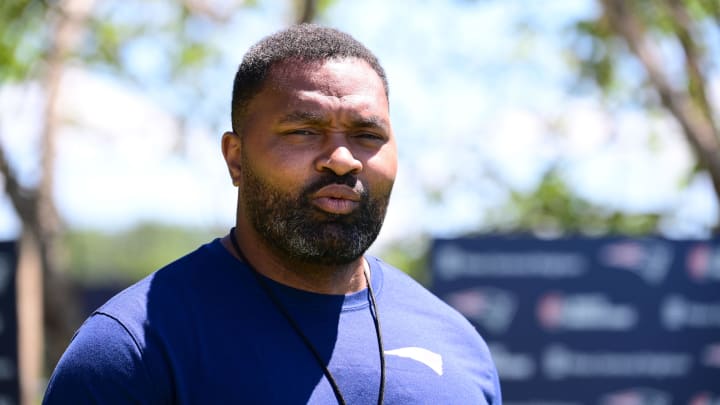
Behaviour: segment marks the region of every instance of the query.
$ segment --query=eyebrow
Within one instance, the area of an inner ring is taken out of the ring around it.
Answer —
[[[293,111],[279,119],[277,123],[284,124],[295,124],[299,123],[308,124],[317,124],[321,125],[329,123],[329,120],[324,117],[320,114],[314,112],[306,111]]]
[[[353,119],[350,121],[351,127],[356,128],[360,128],[375,129],[387,132],[388,128],[387,122],[381,118],[377,116],[371,116],[369,117],[362,117]]]
[[[278,124],[308,124],[313,125],[326,126],[330,124],[330,120],[321,114],[310,111],[294,111],[287,114],[278,120]],[[349,123],[351,128],[359,128],[376,129],[388,132],[388,124],[385,120],[377,116],[371,116],[369,117],[357,117],[350,119]]]

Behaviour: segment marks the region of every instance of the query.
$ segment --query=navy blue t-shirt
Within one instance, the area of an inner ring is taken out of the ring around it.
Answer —
[[[96,311],[79,329],[51,377],[44,404],[78,404],[91,403],[114,404],[237,404],[337,404],[333,390],[316,359],[263,291],[247,266],[233,257],[217,239],[156,272],[120,293]],[[373,257],[368,257],[377,304],[386,361],[385,404],[501,404],[501,397],[497,372],[485,343],[465,318],[400,271]],[[263,278],[319,352],[348,404],[376,404],[380,380],[380,355],[367,290],[347,295],[325,295],[295,289]]]

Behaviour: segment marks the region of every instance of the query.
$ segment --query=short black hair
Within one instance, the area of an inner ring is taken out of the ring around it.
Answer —
[[[233,88],[231,108],[231,119],[233,131],[238,133],[248,105],[253,97],[261,90],[270,70],[275,64],[290,59],[296,59],[307,62],[347,58],[357,58],[363,60],[369,64],[382,80],[386,97],[390,95],[386,75],[376,56],[361,43],[348,34],[335,29],[312,24],[295,25],[266,37],[250,48],[245,55],[235,76]]]

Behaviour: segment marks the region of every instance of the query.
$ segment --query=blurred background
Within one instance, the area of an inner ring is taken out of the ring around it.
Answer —
[[[440,264],[430,259],[436,241],[513,234],[535,242],[616,237],[674,241],[713,241],[720,223],[720,4],[718,0],[397,0],[6,0],[0,3],[0,236],[8,263],[0,266],[0,291],[8,302],[1,331],[4,357],[0,356],[0,403],[37,403],[48,376],[73,333],[89,312],[113,293],[214,237],[224,235],[234,222],[235,194],[220,153],[220,135],[229,128],[231,85],[236,67],[248,47],[264,36],[288,25],[308,21],[336,27],[353,35],[376,53],[388,73],[392,120],[400,151],[400,171],[383,231],[371,250],[433,289]],[[720,342],[720,323],[708,323],[710,339]],[[708,317],[720,319],[720,306],[707,302]],[[507,376],[518,368],[505,361]],[[717,282],[704,287],[720,294]],[[705,397],[720,403],[720,392]],[[532,249],[553,249],[541,243]]]

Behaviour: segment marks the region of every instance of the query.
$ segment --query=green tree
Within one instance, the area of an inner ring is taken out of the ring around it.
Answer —
[[[600,12],[595,18],[578,22],[575,28],[578,40],[574,49],[582,75],[601,88],[607,98],[616,101],[620,99],[644,105],[650,111],[661,109],[675,119],[697,159],[696,171],[706,171],[710,176],[719,203],[720,199],[720,108],[714,104],[710,95],[711,75],[717,75],[720,64],[720,50],[718,38],[720,31],[720,3],[716,0],[597,0]],[[641,78],[623,73],[631,65]]]
[[[53,202],[53,172],[56,136],[58,128],[57,94],[65,60],[78,43],[80,33],[90,10],[91,2],[69,1],[61,4],[30,0],[4,2],[0,9],[0,40],[3,80],[40,81],[46,93],[43,115],[44,121],[39,142],[41,149],[38,165],[40,174],[35,184],[24,184],[12,166],[4,148],[0,144],[0,172],[4,179],[5,191],[23,225],[19,255],[18,284],[24,288],[30,287],[30,291],[20,291],[21,296],[35,296],[39,289],[43,290],[45,310],[32,308],[38,302],[23,301],[23,313],[45,313],[45,329],[51,338],[48,347],[52,350],[71,336],[72,326],[77,324],[77,309],[66,278],[57,269],[58,246],[57,242],[61,224]],[[29,351],[35,348],[22,348],[19,355],[21,371],[22,395],[29,401],[38,390],[36,383],[40,358],[27,355]],[[24,326],[30,319],[22,319],[20,330],[21,335],[27,330]],[[33,284],[32,280],[41,280],[44,285]],[[24,370],[35,370],[28,375],[23,375]],[[28,337],[21,336],[20,343],[24,343]]]
[[[121,285],[129,285],[157,269],[197,248],[201,244],[222,233],[225,229],[205,229],[186,227],[157,223],[142,223],[127,230],[110,233],[98,230],[80,229],[70,229],[64,234],[63,241],[64,250],[69,253],[65,258],[66,263],[63,267],[67,268],[74,279],[79,280],[86,285],[102,284],[112,282]]]
[[[18,278],[20,286],[31,289],[20,292],[24,315],[37,313],[38,322],[25,318],[20,332],[45,327],[45,356],[28,353],[42,348],[42,341],[22,335],[20,359],[23,402],[29,402],[43,389],[38,384],[43,356],[48,366],[53,366],[80,321],[78,304],[69,279],[62,268],[60,241],[66,228],[54,204],[54,170],[59,129],[63,123],[58,103],[61,79],[69,65],[114,72],[124,80],[139,82],[143,79],[129,74],[121,55],[134,40],[151,38],[159,42],[158,51],[163,53],[168,66],[165,83],[191,93],[197,75],[218,53],[194,34],[193,26],[224,24],[244,1],[222,9],[214,2],[198,0],[119,1],[70,0],[58,1],[34,0],[10,0],[0,3],[0,80],[5,85],[12,83],[34,83],[43,89],[42,122],[37,144],[38,150],[33,176],[22,173],[4,145],[0,142],[0,174],[5,192],[22,225]],[[164,19],[159,23],[149,17],[157,12],[143,13],[148,9],[160,9]],[[41,292],[44,299],[32,302],[29,298]],[[127,10],[136,10],[133,18],[127,18]],[[28,329],[23,325],[33,323]],[[185,111],[177,111],[179,117]]]
[[[123,53],[138,40],[153,40],[167,65],[161,81],[176,94],[185,94],[188,99],[200,99],[203,82],[199,79],[202,74],[212,74],[207,68],[217,61],[219,52],[208,44],[202,34],[228,22],[241,8],[255,5],[256,1],[248,0],[217,2],[202,0],[107,1],[81,0],[48,1],[44,0],[11,0],[0,3],[0,82],[37,83],[44,91],[43,118],[38,142],[39,149],[35,176],[22,176],[4,144],[0,143],[0,172],[5,192],[22,224],[19,276],[36,274],[43,285],[47,363],[51,368],[80,321],[71,285],[62,265],[61,238],[66,229],[53,201],[54,169],[58,132],[62,122],[58,100],[61,79],[69,65],[110,72],[122,79],[142,85],[145,78],[132,74],[125,64]],[[295,0],[298,11],[298,21],[310,21],[328,5],[329,1]],[[192,106],[184,105],[175,112],[180,123],[193,114]],[[40,388],[32,386],[23,388],[24,401],[31,401]]]
[[[490,214],[488,226],[503,232],[524,232],[531,231],[543,236],[553,237],[567,234],[600,235],[605,234],[628,235],[643,235],[656,233],[661,214],[656,213],[644,214],[633,214],[625,213],[596,204],[573,193],[562,176],[562,171],[555,167],[546,172],[537,188],[531,192],[511,191],[508,203]],[[503,218],[497,221],[493,218]]]

